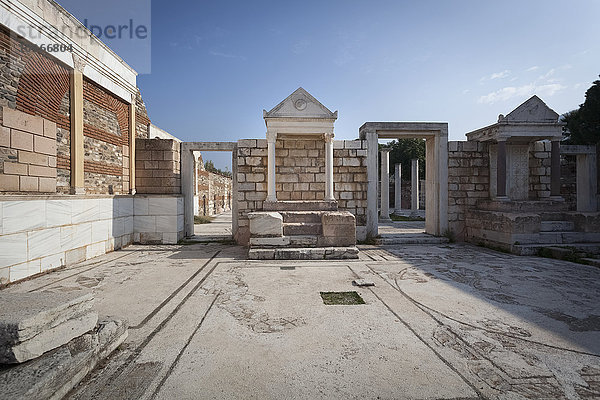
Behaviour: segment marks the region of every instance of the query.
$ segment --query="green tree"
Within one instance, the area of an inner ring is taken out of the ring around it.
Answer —
[[[596,80],[590,88],[586,91],[584,103],[580,105],[579,109],[571,111],[563,115],[562,119],[567,125],[564,127],[565,143],[569,144],[590,145],[600,145],[600,80]]]
[[[215,167],[213,162],[212,160],[208,160],[204,163],[204,167],[206,171],[219,174],[224,176],[231,177],[233,174],[229,171],[227,167],[226,167],[225,171],[222,170]]]
[[[421,179],[425,179],[425,141],[422,139],[412,138],[410,139],[401,139],[395,140],[387,144],[386,146],[380,145],[380,147],[387,147],[392,149],[390,153],[390,172],[395,173],[394,165],[400,163],[403,180],[411,180],[411,169],[412,159],[419,159],[419,174]]]

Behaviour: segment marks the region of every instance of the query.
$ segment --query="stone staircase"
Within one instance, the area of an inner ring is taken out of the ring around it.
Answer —
[[[268,210],[273,224],[277,223],[278,215],[281,219],[281,235],[261,235],[261,231],[267,231],[271,233],[278,229],[263,229],[260,222],[252,223],[259,218],[267,217],[258,213],[250,218],[251,230],[250,247],[248,255],[249,259],[358,259],[358,251],[356,247],[355,224],[354,216],[350,213],[337,211],[337,202],[315,201],[305,202],[285,201],[287,202],[267,203],[263,209]]]

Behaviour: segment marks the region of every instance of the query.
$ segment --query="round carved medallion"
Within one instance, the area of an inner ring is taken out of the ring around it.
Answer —
[[[307,106],[307,101],[301,98],[299,99],[297,99],[294,103],[295,108],[300,111],[303,111]]]

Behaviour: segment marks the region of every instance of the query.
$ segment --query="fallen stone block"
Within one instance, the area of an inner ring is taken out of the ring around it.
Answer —
[[[102,320],[93,331],[73,339],[60,347],[44,354],[40,357],[21,364],[0,367],[0,397],[10,399],[44,399],[57,400],[62,398],[84,378],[102,360],[115,350],[127,337],[127,327],[122,321],[108,320]]]
[[[279,237],[283,236],[283,217],[278,212],[256,212],[254,213],[249,213],[248,216],[251,236],[256,237]]]
[[[61,346],[93,329],[97,325],[98,315],[93,310],[93,295],[89,293],[76,292],[66,293],[43,292],[25,293],[14,293],[0,292],[0,347],[0,364],[6,364],[21,363],[38,357],[44,353]]]

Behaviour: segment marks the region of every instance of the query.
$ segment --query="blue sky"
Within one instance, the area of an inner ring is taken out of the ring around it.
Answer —
[[[449,123],[450,140],[464,140],[466,132],[495,122],[499,113],[506,114],[535,93],[559,114],[573,109],[583,102],[585,91],[600,74],[600,24],[600,0],[543,1],[462,1],[278,1],[151,1],[151,51],[138,43],[108,42],[125,60],[142,72],[137,80],[153,123],[184,140],[197,141],[234,141],[241,138],[262,138],[266,132],[261,109],[270,109],[301,85],[332,111],[339,110],[335,137],[342,139],[357,138],[359,126],[368,121],[444,121]],[[92,1],[58,0],[80,19],[121,22],[123,1],[108,0],[99,8]],[[131,14],[150,19],[149,0],[135,0],[130,3]],[[224,154],[217,166],[229,165],[229,156]]]

